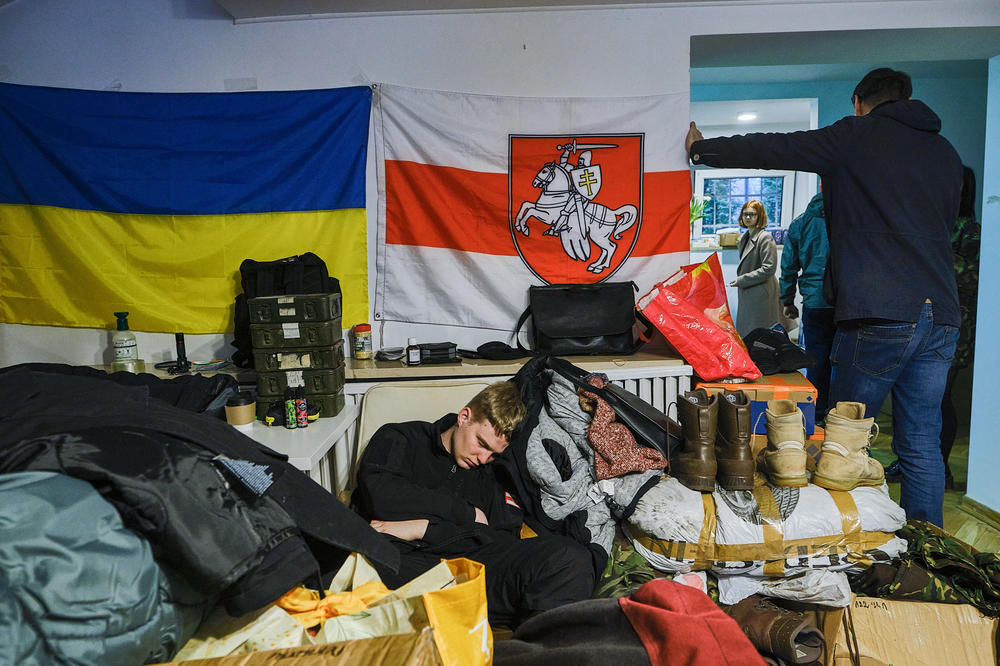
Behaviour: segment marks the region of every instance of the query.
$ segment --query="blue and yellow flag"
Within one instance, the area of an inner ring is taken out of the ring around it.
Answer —
[[[281,92],[199,93],[140,93],[76,90],[0,84],[0,322],[106,328],[114,321],[113,311],[129,311],[133,329],[159,332],[216,333],[232,330],[234,296],[241,291],[238,267],[245,258],[266,261],[311,251],[325,260],[331,275],[341,279],[345,325],[367,319],[368,303],[365,201],[365,171],[371,92],[367,87]]]

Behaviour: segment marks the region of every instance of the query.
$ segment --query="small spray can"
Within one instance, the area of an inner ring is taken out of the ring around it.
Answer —
[[[295,400],[295,393],[292,387],[287,387],[284,394],[285,418],[285,428],[293,429],[297,427],[297,414]]]
[[[300,387],[295,390],[295,396],[294,400],[296,409],[296,417],[297,427],[304,428],[308,426],[308,411],[306,398],[304,388]]]

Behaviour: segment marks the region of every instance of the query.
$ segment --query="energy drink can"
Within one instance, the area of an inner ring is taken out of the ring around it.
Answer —
[[[296,417],[297,427],[303,428],[308,426],[308,411],[306,398],[304,388],[300,387],[295,390],[295,396],[294,400],[296,409]]]
[[[297,413],[295,401],[295,394],[292,387],[287,387],[284,394],[285,418],[285,428],[293,429],[297,427]]]

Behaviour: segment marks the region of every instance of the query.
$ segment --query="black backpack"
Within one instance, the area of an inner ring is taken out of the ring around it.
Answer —
[[[244,292],[236,297],[234,307],[234,339],[232,344],[236,349],[232,356],[232,362],[239,368],[253,368],[253,362],[248,303],[248,299],[253,297],[295,294],[334,293],[341,294],[339,279],[329,276],[327,266],[321,258],[309,251],[303,254],[268,262],[260,262],[250,259],[245,260],[240,264],[241,284]]]

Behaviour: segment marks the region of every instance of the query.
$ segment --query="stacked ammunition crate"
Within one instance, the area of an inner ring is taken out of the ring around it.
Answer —
[[[283,403],[286,387],[303,387],[310,413],[318,408],[320,418],[336,416],[344,406],[344,343],[341,324],[341,295],[337,293],[254,297],[248,300],[251,338],[255,368],[257,372],[257,418],[262,419],[274,403]]]

